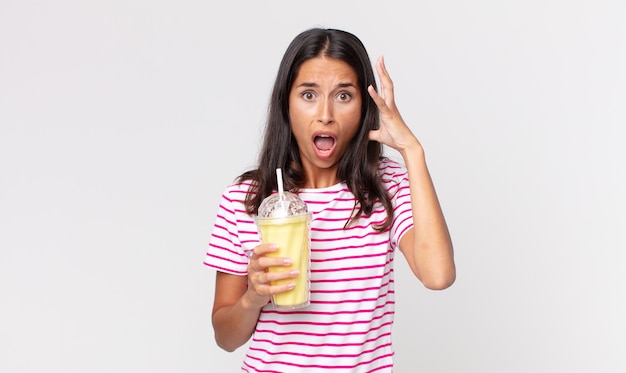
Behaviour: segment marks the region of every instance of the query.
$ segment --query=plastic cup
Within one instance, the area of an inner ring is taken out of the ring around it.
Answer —
[[[297,269],[300,274],[295,278],[286,279],[270,282],[273,286],[286,284],[290,282],[295,282],[295,288],[272,296],[272,302],[275,309],[296,309],[308,306],[310,302],[310,225],[311,215],[307,210],[306,205],[297,195],[287,192],[270,195],[262,203],[259,209],[259,214],[255,221],[261,237],[262,242],[277,244],[279,248],[266,256],[271,257],[290,257],[293,263],[289,266],[269,267],[269,272],[281,271]]]

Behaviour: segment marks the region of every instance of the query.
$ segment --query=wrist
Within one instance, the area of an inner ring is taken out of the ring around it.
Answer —
[[[421,144],[417,138],[416,137],[405,146],[399,152],[406,162],[415,159],[424,159],[424,150]]]
[[[266,297],[262,297],[257,294],[252,290],[248,289],[244,294],[241,300],[241,306],[245,311],[256,312],[258,313],[269,301]]]

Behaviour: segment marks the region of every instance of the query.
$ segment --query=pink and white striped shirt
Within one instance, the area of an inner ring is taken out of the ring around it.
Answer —
[[[381,203],[377,203],[371,215],[362,217],[345,229],[344,225],[351,215],[355,202],[354,196],[343,182],[327,188],[301,190],[298,195],[306,202],[313,217],[311,223],[311,305],[305,308],[292,311],[277,311],[270,304],[262,309],[257,325],[241,368],[243,372],[358,372],[391,372],[393,368],[393,353],[391,333],[395,310],[394,287],[394,253],[403,234],[413,226],[408,178],[405,166],[393,160],[387,159],[380,162],[379,174],[393,202],[394,214],[391,227],[383,232],[374,231],[373,225],[383,222],[387,215]],[[247,275],[248,256],[260,240],[253,218],[246,213],[243,202],[250,183],[240,183],[229,186],[223,194],[204,264],[219,271],[243,276]]]

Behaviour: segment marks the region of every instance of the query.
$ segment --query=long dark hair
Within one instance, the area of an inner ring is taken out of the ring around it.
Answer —
[[[256,215],[263,199],[277,189],[276,168],[282,168],[285,190],[296,191],[304,186],[305,181],[298,146],[291,130],[289,119],[289,96],[292,85],[302,64],[310,59],[322,56],[344,61],[354,69],[358,78],[358,84],[362,98],[361,122],[357,133],[341,158],[336,177],[346,184],[357,200],[352,218],[345,225],[357,219],[363,214],[370,215],[376,201],[380,201],[387,212],[388,217],[381,225],[374,227],[381,232],[390,226],[393,214],[393,207],[389,196],[379,179],[378,166],[383,157],[381,144],[368,139],[369,131],[379,128],[379,110],[367,92],[368,85],[376,86],[375,77],[368,54],[363,44],[355,35],[341,30],[315,28],[302,32],[290,43],[281,61],[271,97],[263,144],[260,153],[257,169],[246,172],[239,176],[238,181],[251,180],[255,188],[250,189],[246,197],[245,204],[248,213]]]

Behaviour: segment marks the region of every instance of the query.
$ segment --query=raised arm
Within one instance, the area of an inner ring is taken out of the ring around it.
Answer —
[[[400,244],[400,248],[406,258],[411,269],[416,276],[427,288],[440,290],[449,287],[456,279],[456,270],[454,260],[453,247],[445,219],[439,203],[433,183],[426,164],[424,150],[421,144],[403,120],[395,104],[394,97],[393,83],[385,67],[384,60],[381,56],[376,63],[376,68],[381,83],[380,94],[376,92],[371,85],[368,89],[370,95],[379,108],[381,116],[381,125],[379,129],[370,132],[370,140],[377,141],[397,150],[402,156],[408,171],[414,227],[403,235]]]

